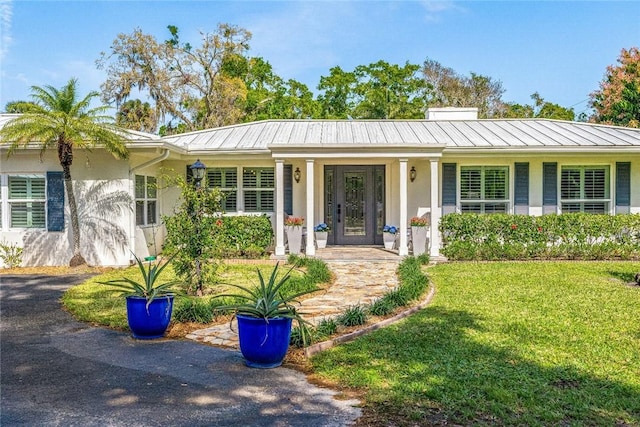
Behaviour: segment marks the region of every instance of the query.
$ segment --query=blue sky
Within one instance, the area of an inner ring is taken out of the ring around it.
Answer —
[[[36,1],[0,0],[0,111],[9,100],[28,99],[31,85],[60,87],[72,77],[78,77],[82,93],[98,89],[106,76],[94,66],[102,51],[107,51],[118,33],[131,33],[136,27],[163,40],[168,38],[167,24],[180,27],[181,40],[197,44],[199,31],[213,31],[220,22],[238,25],[253,33],[250,55],[266,58],[282,78],[299,80],[315,91],[320,78],[336,65],[346,70],[383,60],[397,64],[408,62],[420,64],[428,57],[467,76],[471,71],[501,81],[506,91],[502,98],[509,102],[531,103],[530,95],[537,91],[546,100],[568,107],[573,106],[577,113],[586,109],[588,94],[597,89],[608,65],[615,64],[621,49],[640,45],[640,1],[539,1],[535,2],[463,1],[258,1]]]

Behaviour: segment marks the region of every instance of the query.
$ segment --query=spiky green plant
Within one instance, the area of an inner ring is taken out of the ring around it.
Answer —
[[[290,318],[296,321],[304,344],[309,341],[310,335],[307,326],[308,322],[303,319],[294,304],[298,303],[298,298],[319,290],[318,288],[305,290],[288,296],[282,292],[282,288],[289,279],[292,271],[296,267],[296,263],[282,277],[278,278],[279,263],[277,263],[267,281],[259,269],[257,269],[259,282],[257,287],[251,288],[234,284],[228,285],[242,291],[242,293],[220,295],[216,298],[227,297],[233,298],[239,302],[219,307],[223,309],[229,309],[234,311],[236,315],[243,315],[267,320],[275,318]]]
[[[143,281],[136,281],[130,278],[125,277],[100,283],[114,288],[121,291],[121,296],[133,296],[144,297],[147,301],[147,307],[156,297],[163,297],[177,293],[175,286],[181,283],[179,280],[173,280],[159,284],[156,284],[161,274],[171,261],[173,256],[169,257],[167,261],[163,263],[155,262],[150,262],[147,268],[141,259],[134,254],[140,272],[142,276]]]

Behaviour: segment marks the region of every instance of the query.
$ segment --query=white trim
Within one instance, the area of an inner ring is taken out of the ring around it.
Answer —
[[[315,219],[314,218],[314,160],[308,158],[306,161],[306,217],[307,230],[306,241],[306,255],[311,256],[315,255],[315,249],[313,228]]]
[[[400,257],[408,255],[408,241],[407,237],[408,231],[408,201],[407,186],[408,176],[407,172],[408,158],[399,159],[399,186],[400,222],[399,226],[400,240],[398,249]]]
[[[284,159],[275,159],[275,165],[276,197],[275,232],[276,236],[275,256],[285,256],[284,235]]]

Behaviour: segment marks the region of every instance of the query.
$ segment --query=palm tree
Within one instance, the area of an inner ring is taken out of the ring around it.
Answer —
[[[10,144],[8,155],[10,156],[20,147],[35,143],[40,145],[40,156],[49,148],[56,147],[63,175],[69,206],[73,240],[73,256],[70,261],[70,267],[87,264],[80,251],[80,231],[77,206],[73,186],[70,168],[73,163],[73,148],[90,149],[99,144],[116,157],[124,159],[128,157],[128,153],[123,132],[113,124],[113,119],[105,114],[109,107],[105,106],[90,108],[92,98],[100,96],[98,92],[93,91],[78,101],[77,86],[77,79],[73,78],[59,90],[49,85],[42,87],[32,86],[31,102],[22,104],[23,114],[5,124],[0,131],[0,142]]]

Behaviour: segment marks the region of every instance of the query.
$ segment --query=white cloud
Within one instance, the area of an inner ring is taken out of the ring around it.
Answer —
[[[428,21],[438,21],[443,13],[451,11],[464,11],[465,9],[457,4],[451,0],[422,0],[421,3],[426,12],[425,19]]]
[[[0,61],[2,61],[6,56],[12,43],[12,35],[11,30],[13,11],[12,0],[0,0]]]

